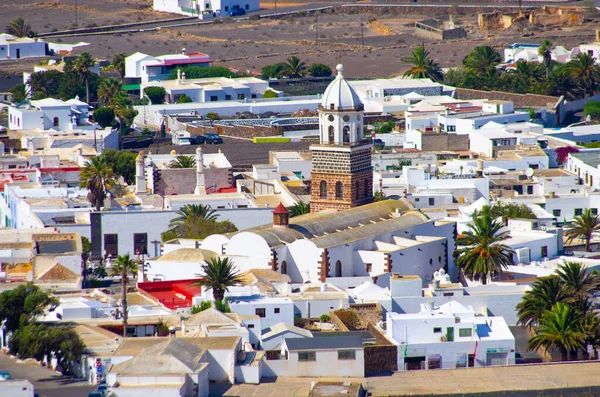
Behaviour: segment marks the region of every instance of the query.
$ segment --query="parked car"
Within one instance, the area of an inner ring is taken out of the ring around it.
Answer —
[[[218,134],[212,133],[208,133],[203,136],[207,144],[223,144],[223,140]]]
[[[190,140],[191,144],[196,145],[203,144],[205,143],[205,139],[204,136],[198,135],[194,135],[196,136],[191,136]]]
[[[231,11],[230,11],[229,15],[232,16],[242,16],[246,14],[245,10],[242,8],[236,8]]]
[[[8,371],[0,370],[0,382],[3,381],[12,380],[13,378]]]
[[[375,149],[383,149],[385,146],[385,144],[382,139],[379,139],[377,138],[373,140],[373,142]]]
[[[518,364],[523,364],[525,362],[523,357],[520,352],[515,352],[515,363]]]
[[[106,397],[106,393],[103,391],[93,391],[88,394],[88,397]]]

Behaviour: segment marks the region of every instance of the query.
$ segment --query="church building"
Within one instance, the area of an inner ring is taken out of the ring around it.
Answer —
[[[320,136],[319,145],[311,145],[312,161],[311,212],[318,212],[326,209],[343,210],[369,203],[373,201],[373,175],[371,163],[371,153],[372,145],[371,138],[363,138],[363,124],[364,108],[360,99],[343,75],[343,65],[339,64],[337,68],[337,76],[325,91],[322,102],[318,110],[319,114]]]

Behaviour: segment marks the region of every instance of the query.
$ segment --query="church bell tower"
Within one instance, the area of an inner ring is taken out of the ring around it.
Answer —
[[[363,138],[363,125],[364,107],[359,97],[343,76],[343,65],[336,66],[337,76],[326,90],[318,110],[319,116],[320,139],[318,145],[311,145],[312,161],[311,212],[316,212],[327,209],[342,210],[373,202],[373,175],[371,163],[371,151],[372,145],[371,138]]]

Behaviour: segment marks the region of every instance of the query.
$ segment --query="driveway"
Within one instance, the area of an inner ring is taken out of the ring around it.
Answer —
[[[74,381],[69,377],[62,377],[60,374],[39,365],[32,360],[28,360],[25,362],[19,362],[7,355],[0,354],[0,369],[6,370],[16,379],[26,379],[33,383],[35,388],[35,392],[41,397],[86,397],[89,392],[96,388],[88,384],[87,381]]]

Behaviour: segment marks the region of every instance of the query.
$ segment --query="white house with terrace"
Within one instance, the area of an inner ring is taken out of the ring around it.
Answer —
[[[448,369],[515,364],[515,340],[507,324],[502,317],[488,317],[486,313],[480,313],[455,301],[451,301],[436,308],[432,301],[421,306],[421,311],[413,314],[387,313],[385,325],[385,333],[398,347],[398,367],[399,371],[427,369]]]

